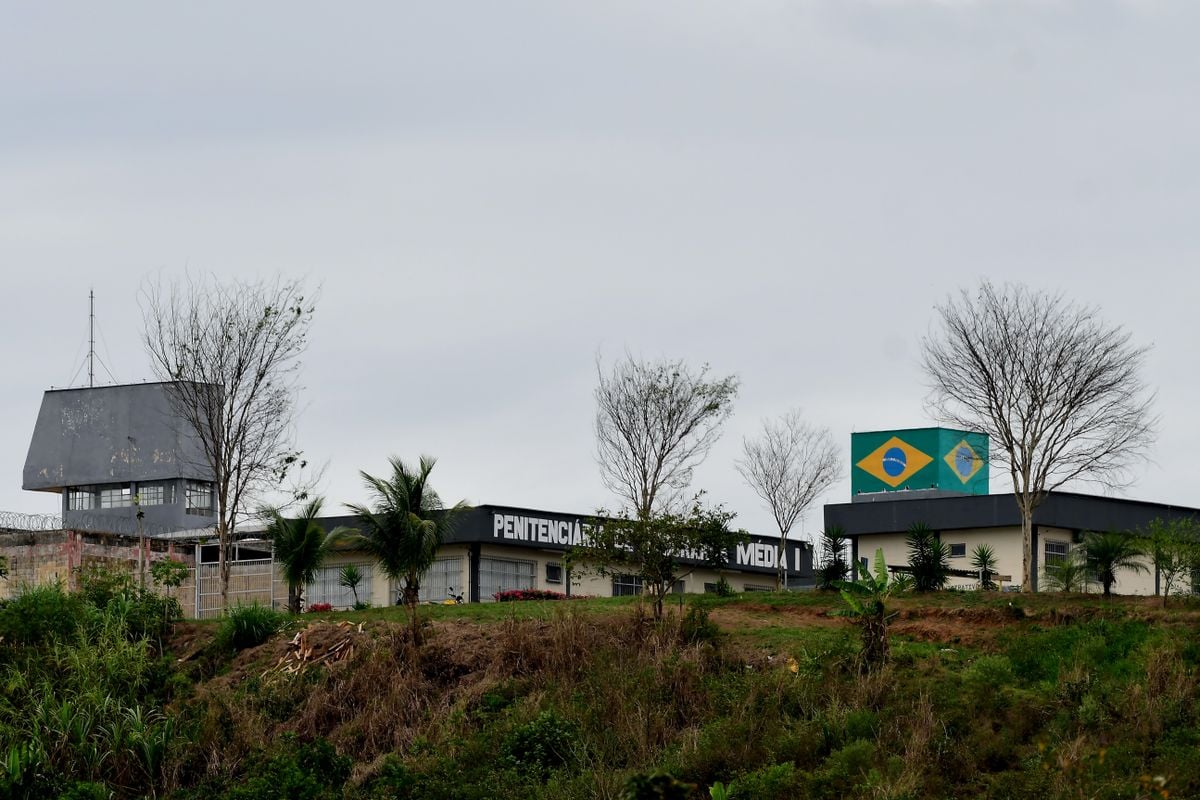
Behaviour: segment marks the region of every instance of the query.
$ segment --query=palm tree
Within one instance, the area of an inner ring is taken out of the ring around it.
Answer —
[[[1043,576],[1046,588],[1067,593],[1085,591],[1088,580],[1088,566],[1084,560],[1080,558],[1081,551],[1074,549],[1055,563],[1046,563],[1043,568]]]
[[[979,572],[980,580],[980,588],[987,591],[994,591],[997,587],[994,579],[997,571],[997,560],[994,550],[987,543],[982,543],[973,548],[970,565]]]
[[[1147,554],[1135,536],[1111,531],[1103,533],[1090,532],[1085,535],[1084,544],[1087,565],[1094,578],[1102,584],[1104,597],[1111,596],[1111,585],[1116,582],[1116,571],[1122,569],[1145,573],[1149,571],[1143,560]]]
[[[339,575],[339,585],[343,587],[351,589],[354,597],[356,609],[360,605],[360,601],[357,592],[357,586],[361,583],[363,576],[361,572],[355,564],[347,564],[341,568]]]
[[[906,541],[909,551],[909,566],[916,591],[939,591],[944,588],[950,574],[949,555],[949,547],[939,539],[936,533],[923,523],[913,523],[906,533]]]
[[[281,564],[284,577],[288,584],[288,610],[293,613],[300,613],[304,587],[313,582],[324,561],[335,543],[346,534],[346,528],[338,528],[328,534],[318,521],[324,498],[316,497],[303,507],[299,516],[293,519],[285,518],[279,509],[272,508],[265,511],[270,520],[265,534],[272,539],[275,560]]]
[[[415,471],[394,455],[389,461],[392,468],[392,475],[386,479],[360,472],[372,497],[372,506],[346,504],[359,519],[361,531],[354,539],[355,543],[377,560],[381,571],[393,582],[403,580],[402,597],[409,611],[414,642],[420,643],[420,631],[417,614],[420,578],[434,563],[437,551],[447,533],[451,530],[459,513],[467,507],[463,501],[446,510],[428,481],[436,459],[422,455]]]

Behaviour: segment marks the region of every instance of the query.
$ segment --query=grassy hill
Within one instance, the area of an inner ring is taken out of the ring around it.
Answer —
[[[147,638],[118,624],[120,599],[44,595],[41,610],[60,603],[55,619],[79,614],[79,626],[13,636],[13,605],[0,608],[5,691],[0,746],[11,796],[241,798],[616,798],[641,781],[643,796],[707,797],[716,783],[732,798],[1087,798],[1200,797],[1200,708],[1197,704],[1200,602],[1151,599],[948,593],[897,598],[890,665],[869,675],[860,670],[857,633],[833,595],[801,594],[687,598],[660,624],[634,599],[605,599],[425,608],[426,644],[414,649],[400,608],[283,618],[283,628],[261,644],[240,648],[230,623],[180,623],[160,632],[142,623]]]

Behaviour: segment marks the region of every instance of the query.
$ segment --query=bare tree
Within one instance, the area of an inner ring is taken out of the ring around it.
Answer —
[[[155,376],[167,383],[173,412],[194,431],[207,468],[214,478],[222,605],[227,605],[230,551],[234,529],[245,508],[258,504],[263,493],[279,485],[298,458],[291,439],[297,373],[314,309],[300,282],[277,279],[269,282],[236,280],[222,284],[213,275],[179,282],[145,284],[141,294],[144,323],[143,339]]]
[[[775,420],[764,420],[759,438],[743,440],[743,457],[735,461],[735,466],[747,484],[764,502],[772,514],[780,534],[776,557],[777,569],[776,590],[784,589],[786,582],[786,543],[788,534],[809,506],[837,480],[840,463],[840,454],[828,429],[814,426],[804,421],[800,410],[796,409]]]
[[[732,411],[732,403],[739,386],[735,376],[709,380],[707,363],[695,372],[681,360],[643,362],[628,354],[607,373],[597,361],[596,420],[597,458],[605,485],[632,508],[637,520],[646,521],[656,512],[670,511],[690,484],[693,469],[703,461]]]
[[[1009,472],[1022,519],[1023,547],[1022,590],[1032,591],[1032,523],[1034,511],[1049,492],[1078,479],[1114,488],[1128,484],[1132,468],[1146,457],[1154,439],[1153,394],[1148,393],[1140,373],[1149,348],[1132,345],[1130,334],[1101,320],[1096,309],[1068,302],[1061,294],[1045,294],[1017,284],[998,288],[985,280],[974,297],[966,290],[937,307],[942,330],[922,341],[922,364],[931,382],[930,409],[943,423],[988,434],[991,441],[991,460]]]

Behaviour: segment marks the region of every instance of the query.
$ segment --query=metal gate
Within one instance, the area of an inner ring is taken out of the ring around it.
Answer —
[[[257,604],[269,607],[273,606],[274,592],[274,579],[272,558],[231,562],[229,566],[230,574],[228,592],[229,606]],[[206,618],[220,616],[222,612],[220,571],[218,563],[203,563],[196,567],[196,618]]]

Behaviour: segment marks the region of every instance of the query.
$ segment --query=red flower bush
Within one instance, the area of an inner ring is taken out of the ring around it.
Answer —
[[[332,610],[332,605],[329,603],[312,603],[307,606],[308,612],[327,612]]]
[[[498,592],[493,595],[494,599],[500,602],[507,602],[537,600],[560,600],[569,599],[566,594],[550,590],[528,589],[512,589]]]

